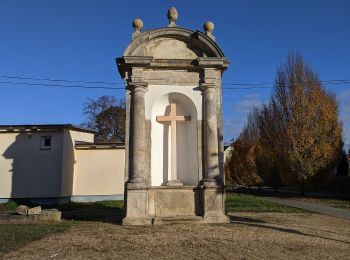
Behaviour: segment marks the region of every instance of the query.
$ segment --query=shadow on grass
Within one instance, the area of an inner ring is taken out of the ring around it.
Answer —
[[[0,224],[0,257],[5,254],[24,246],[33,241],[41,239],[50,235],[66,231],[79,223],[72,221],[67,221],[65,222],[56,223],[50,224]]]
[[[266,223],[265,221],[257,219],[244,217],[237,216],[231,215],[229,215],[230,221],[230,223],[237,223],[241,222],[250,223]]]
[[[101,201],[99,202],[75,203],[74,202],[58,206],[58,208],[62,213],[62,218],[67,220],[86,221],[92,221],[108,223],[120,225],[122,221],[122,213],[123,201]]]
[[[316,238],[319,238],[334,241],[343,243],[348,244],[350,244],[350,242],[348,241],[340,240],[322,236],[304,233],[300,231],[294,229],[271,226],[266,224],[259,224],[239,222],[239,224],[248,226],[260,228],[273,230],[281,232],[299,235]]]

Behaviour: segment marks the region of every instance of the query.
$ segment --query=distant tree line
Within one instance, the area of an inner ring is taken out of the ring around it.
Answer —
[[[238,185],[255,186],[267,185],[277,188],[283,184],[296,187],[303,192],[311,186],[320,184],[329,178],[344,157],[342,137],[342,123],[338,118],[338,105],[335,95],[323,87],[318,75],[304,61],[300,54],[292,53],[288,55],[287,62],[278,68],[272,96],[267,104],[253,108],[249,114],[244,128],[237,140],[232,144],[233,148],[231,159],[227,161],[225,166],[231,180]]]

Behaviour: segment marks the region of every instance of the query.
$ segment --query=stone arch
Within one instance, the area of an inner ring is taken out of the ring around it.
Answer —
[[[158,186],[166,184],[170,177],[170,129],[169,124],[162,124],[156,121],[156,116],[161,115],[168,115],[170,110],[170,102],[173,102],[177,104],[177,113],[180,115],[184,115],[191,116],[191,121],[177,124],[177,169],[178,179],[186,186],[193,186],[198,185],[199,180],[198,169],[197,133],[197,111],[196,106],[192,100],[184,94],[177,92],[170,92],[159,97],[153,104],[151,114],[151,173],[152,171],[151,182],[151,186]]]
[[[176,27],[170,27],[168,28],[164,28],[153,30],[149,30],[144,32],[139,35],[132,41],[124,52],[124,56],[153,56],[148,54],[147,50],[147,46],[148,46],[161,41],[167,41],[172,40],[176,43],[181,42],[186,46],[188,50],[192,51],[198,57],[214,57],[223,58],[224,55],[218,44],[205,34],[199,31],[192,31],[187,29]],[[179,59],[187,58],[179,56]]]

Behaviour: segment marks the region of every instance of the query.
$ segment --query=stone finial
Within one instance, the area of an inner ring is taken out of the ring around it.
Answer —
[[[213,40],[215,41],[215,35],[214,37],[212,33],[214,29],[214,23],[210,21],[206,21],[208,22],[204,23],[203,28],[207,36],[208,36]]]
[[[141,32],[141,30],[143,27],[143,21],[141,19],[137,18],[138,19],[134,19],[132,23],[132,25],[134,29],[134,33],[132,35],[132,39],[133,39],[138,36]]]
[[[169,22],[168,27],[177,27],[176,22],[176,21],[178,17],[178,13],[175,7],[171,7],[168,11],[167,15]]]

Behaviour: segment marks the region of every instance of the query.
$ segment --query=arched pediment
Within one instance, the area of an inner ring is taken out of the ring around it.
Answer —
[[[216,43],[212,39],[202,32],[196,31],[195,32],[187,29],[176,27],[167,27],[169,28],[164,28],[146,31],[137,36],[129,45],[124,54],[124,56],[148,56],[157,59],[195,59],[199,57],[214,57],[223,58],[224,54]]]

